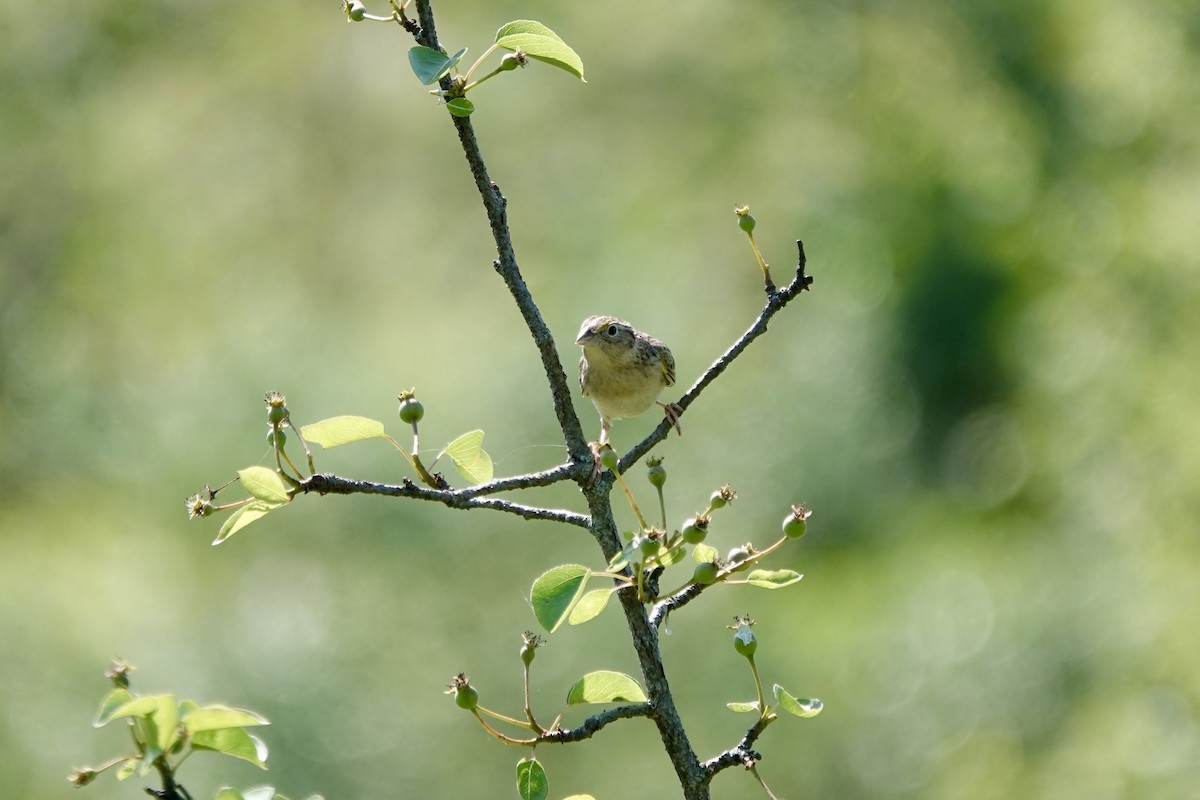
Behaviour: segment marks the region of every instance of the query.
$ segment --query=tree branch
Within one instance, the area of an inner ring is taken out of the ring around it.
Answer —
[[[754,743],[769,724],[774,721],[774,717],[760,718],[747,732],[735,746],[713,758],[702,763],[700,767],[706,776],[706,780],[710,781],[719,772],[732,766],[744,766],[749,763],[759,760],[759,754],[751,749]]]
[[[516,503],[498,498],[474,496],[467,490],[440,490],[419,486],[407,478],[400,484],[386,484],[345,478],[327,473],[317,473],[300,482],[299,488],[303,493],[315,492],[321,494],[361,494],[406,497],[441,503],[451,508],[468,509],[486,508],[515,514],[524,518],[558,522],[585,528],[589,527],[590,519],[585,515],[565,510],[548,509]]]
[[[540,742],[565,744],[584,740],[589,738],[609,724],[619,719],[653,716],[653,707],[650,702],[616,707],[592,716],[587,719],[578,727],[570,729],[560,729],[549,731],[539,738]]]
[[[798,260],[795,276],[787,286],[780,290],[767,286],[767,302],[752,325],[708,368],[675,404],[681,413],[696,400],[702,391],[726,370],[732,363],[753,341],[766,332],[769,321],[801,292],[808,290],[813,278],[805,274],[806,260],[802,241],[797,240]],[[636,445],[622,457],[619,463],[619,470],[623,473],[666,437],[672,428],[671,422],[665,419],[644,440]]]

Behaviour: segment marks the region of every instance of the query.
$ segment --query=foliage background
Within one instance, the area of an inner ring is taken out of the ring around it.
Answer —
[[[528,16],[549,24],[584,57],[587,86],[543,65],[494,80],[477,95],[476,125],[494,176],[508,196],[521,263],[569,365],[579,319],[615,312],[672,344],[685,386],[746,326],[761,302],[758,276],[730,208],[750,202],[768,258],[784,275],[803,237],[816,285],[686,416],[687,436],[666,442],[670,515],[678,522],[726,481],[742,496],[714,525],[717,544],[768,540],[790,501],[815,506],[809,537],[785,559],[808,577],[788,593],[717,592],[671,621],[667,666],[699,751],[710,755],[736,741],[747,721],[722,707],[753,692],[723,625],[734,612],[757,616],[765,678],[827,702],[821,718],[775,726],[761,743],[764,775],[784,798],[1194,797],[1200,781],[1200,626],[1198,293],[1195,223],[1200,217],[1199,9],[1194,1],[801,3],[594,4],[507,0],[439,4],[442,41],[482,52],[499,23]],[[66,770],[120,750],[120,732],[89,728],[111,656],[136,661],[135,687],[254,707],[270,717],[271,781],[292,796],[505,796],[518,753],[491,743],[438,692],[453,672],[468,670],[491,705],[517,708],[519,633],[534,623],[522,595],[534,575],[559,561],[596,561],[589,539],[548,525],[380,499],[308,498],[213,550],[214,524],[184,522],[182,498],[266,456],[261,393],[280,388],[301,422],[349,412],[393,420],[396,391],[417,385],[428,409],[422,436],[429,447],[481,426],[502,473],[549,466],[562,458],[534,350],[491,267],[485,222],[446,116],[409,75],[401,31],[341,22],[335,3],[46,3],[0,7],[0,683],[0,783],[13,798],[67,796]],[[589,790],[601,799],[671,797],[672,778],[651,726],[632,720],[574,748],[543,751],[555,796]],[[537,701],[551,715],[572,680],[588,668],[636,669],[616,615],[556,635],[536,662]],[[382,480],[400,479],[403,465],[381,445],[320,454],[318,466]],[[196,795],[264,779],[255,769],[195,761],[183,775]],[[716,798],[752,796],[747,778],[727,772],[715,784]],[[88,793],[131,798],[141,789],[104,781]],[[617,440],[632,444],[652,421],[619,423]],[[580,507],[566,489],[543,501]]]

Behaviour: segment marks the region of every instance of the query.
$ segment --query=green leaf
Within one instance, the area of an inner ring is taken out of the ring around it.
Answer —
[[[611,671],[596,671],[587,674],[572,686],[568,693],[567,705],[604,703],[621,701],[634,702],[645,702],[647,698],[642,689],[633,678],[622,673]]]
[[[133,697],[127,689],[121,688],[114,688],[103,700],[93,723],[94,727],[101,727],[113,718],[114,713],[132,701]]]
[[[748,584],[769,589],[781,588],[795,583],[801,580],[803,576],[791,570],[764,570],[758,569],[749,573],[746,580]]]
[[[777,683],[773,688],[775,696],[779,703],[780,708],[794,715],[805,718],[813,717],[820,713],[823,708],[823,703],[817,698],[808,699],[796,698],[790,694]]]
[[[759,706],[756,700],[751,702],[741,702],[727,703],[727,708],[738,713],[759,712]]]
[[[718,560],[719,556],[719,551],[715,548],[702,543],[695,545],[693,552],[693,558],[696,563],[710,563]]]
[[[282,800],[282,796],[277,794],[276,789],[271,786],[262,786],[246,790],[242,794],[243,800],[276,800],[276,798]]]
[[[175,699],[172,695],[166,694],[164,695],[152,695],[133,698],[111,712],[105,722],[113,719],[135,717],[150,718],[158,709],[161,703],[167,702],[171,704],[175,704]]]
[[[385,430],[382,422],[365,417],[348,415],[329,418],[300,428],[301,434],[306,441],[314,442],[325,448],[330,448],[344,444],[371,438],[385,437]]]
[[[223,728],[225,729],[201,731],[192,736],[191,743],[192,749],[210,750],[246,760],[266,770],[267,748],[263,741],[240,728]]]
[[[545,800],[548,796],[548,782],[543,766],[534,758],[525,758],[518,762],[516,770],[517,776],[517,786],[520,797],[524,800]]]
[[[545,572],[534,581],[531,590],[530,599],[536,618],[545,629],[552,633],[562,624],[581,595],[591,572],[589,568],[574,563],[555,567]]]
[[[169,695],[160,695],[160,701],[158,707],[151,715],[157,729],[157,745],[162,752],[167,753],[179,736],[179,707],[175,696]]]
[[[495,39],[498,43],[504,37],[517,34],[534,34],[562,42],[561,38],[549,28],[542,23],[532,20],[515,20],[500,27],[496,33]]]
[[[458,471],[466,480],[476,484],[490,481],[493,476],[493,463],[489,454],[482,450],[482,443],[485,435],[483,430],[475,430],[463,434],[448,444],[438,456],[439,460],[444,455],[448,455]]]
[[[116,774],[117,781],[123,781],[132,776],[136,771],[141,761],[136,758],[132,758],[125,761]]]
[[[447,108],[453,116],[460,117],[468,117],[475,111],[475,106],[472,101],[464,97],[459,97],[447,101]]]
[[[222,787],[215,796],[213,800],[245,800],[244,794],[230,787]]]
[[[287,487],[280,476],[275,470],[260,466],[252,466],[238,472],[241,483],[248,493],[259,500],[276,505],[287,503],[290,499]]]
[[[196,733],[202,731],[251,726],[266,725],[270,724],[268,720],[252,711],[228,707],[220,705],[211,705],[196,709],[184,715],[184,728],[190,733]]]
[[[568,621],[570,625],[579,625],[596,617],[605,609],[613,593],[610,589],[596,589],[583,595],[570,613]]]
[[[448,57],[443,53],[424,46],[415,46],[409,50],[409,61],[412,69],[422,84],[427,85],[433,84],[450,71],[467,52],[467,48],[462,49],[452,57]]]
[[[657,560],[660,565],[664,567],[670,566],[682,560],[685,555],[685,549],[682,545],[678,545],[668,550],[660,550]]]
[[[241,529],[263,517],[270,512],[283,506],[256,501],[239,508],[232,513],[222,526],[212,545],[219,545]]]
[[[564,70],[585,81],[582,61],[578,55],[556,35],[543,35],[536,33],[519,32],[504,35],[495,41],[499,46],[514,51],[520,50],[530,57]]]

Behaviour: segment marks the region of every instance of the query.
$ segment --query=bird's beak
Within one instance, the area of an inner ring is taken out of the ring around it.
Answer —
[[[574,344],[582,346],[590,343],[595,333],[586,325],[581,328]]]

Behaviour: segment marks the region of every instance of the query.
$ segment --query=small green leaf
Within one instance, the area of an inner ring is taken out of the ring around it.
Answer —
[[[823,708],[823,703],[818,699],[814,698],[810,699],[796,698],[790,694],[777,683],[773,688],[775,696],[779,703],[779,707],[786,711],[797,716],[805,718],[813,717],[820,713]]]
[[[202,731],[251,726],[266,725],[270,724],[268,720],[252,711],[228,707],[220,705],[211,705],[193,710],[185,714],[183,720],[185,729],[190,733],[196,733]]]
[[[386,436],[383,423],[369,418],[348,415],[330,418],[302,427],[300,431],[305,440],[329,448],[356,441]]]
[[[759,712],[759,706],[756,700],[751,702],[741,702],[727,703],[727,708],[738,713]]]
[[[504,25],[496,31],[495,41],[499,42],[504,37],[516,34],[534,34],[562,42],[561,38],[551,29],[539,22],[532,20],[515,20]]]
[[[582,61],[578,55],[556,35],[550,36],[533,33],[511,33],[498,38],[496,42],[500,47],[514,51],[521,51],[530,57],[564,70],[585,81]]]
[[[137,697],[130,700],[117,708],[110,713],[106,721],[119,718],[138,717],[149,718],[168,697],[170,702],[174,704],[175,698],[169,695],[156,695]]]
[[[518,762],[516,770],[517,776],[517,786],[520,797],[524,800],[545,800],[548,796],[548,781],[543,766],[534,758],[525,758]]]
[[[193,735],[191,742],[193,749],[210,750],[246,760],[264,769],[266,768],[267,748],[263,741],[240,728],[222,728],[224,729],[201,731]]]
[[[781,588],[795,583],[801,580],[803,576],[791,570],[760,570],[750,572],[746,580],[748,584],[769,589]]]
[[[562,624],[581,595],[591,573],[589,568],[581,565],[569,564],[558,566],[547,571],[537,578],[532,585],[530,599],[535,615],[541,625],[548,631],[552,633]]]
[[[685,555],[685,549],[682,545],[678,545],[671,549],[666,551],[660,550],[657,560],[659,565],[665,567],[670,566],[682,560]]]
[[[438,456],[439,460],[444,455],[448,455],[461,475],[467,480],[475,484],[488,482],[493,476],[493,463],[489,454],[481,448],[485,433],[481,430],[475,430],[463,434],[446,446]]]
[[[571,612],[568,621],[570,625],[579,625],[596,617],[605,609],[613,592],[609,589],[597,589],[584,594]]]
[[[450,71],[467,52],[467,48],[463,48],[453,56],[449,57],[439,51],[423,46],[415,46],[409,50],[409,60],[411,68],[422,84],[427,85],[433,84]]]
[[[276,504],[269,504],[262,501],[255,501],[239,508],[232,513],[222,526],[217,536],[212,543],[214,546],[219,545],[241,529],[254,522],[281,506]]]
[[[277,794],[276,789],[271,786],[262,786],[246,790],[242,794],[243,800],[277,800],[283,800],[282,796]]]
[[[179,736],[179,709],[177,700],[174,695],[160,695],[160,701],[157,708],[152,715],[157,731],[157,743],[160,750],[165,753],[169,752]]]
[[[453,116],[460,117],[468,117],[475,111],[475,106],[472,101],[464,97],[459,97],[447,101],[447,108]]]
[[[710,563],[718,560],[719,556],[719,551],[711,546],[702,543],[695,545],[693,552],[693,558],[696,563]]]
[[[572,686],[568,693],[567,705],[605,703],[622,701],[631,702],[645,702],[647,699],[644,692],[634,679],[622,673],[611,671],[596,671],[587,674]]]
[[[129,703],[134,698],[126,688],[115,688],[104,698],[93,723],[94,727],[101,727],[113,718],[114,713]]]
[[[252,466],[238,472],[241,483],[248,493],[259,500],[276,505],[287,503],[290,499],[286,486],[279,474],[274,470],[260,466]]]
[[[222,787],[215,796],[213,800],[245,800],[244,794],[230,787]]]
[[[125,761],[116,774],[117,781],[123,781],[132,776],[135,772],[140,764],[140,760],[136,758],[132,758]]]

